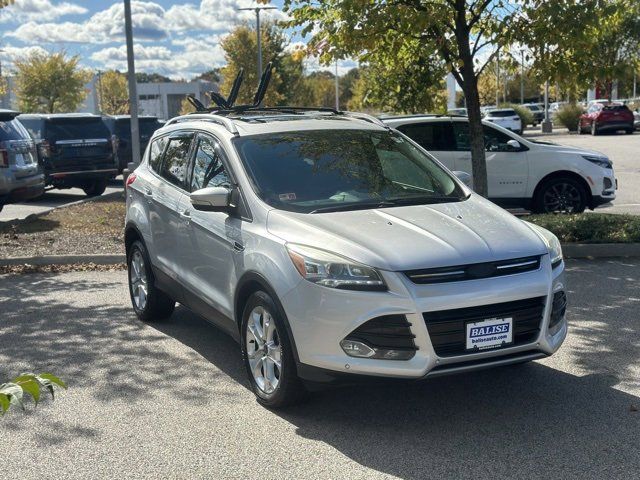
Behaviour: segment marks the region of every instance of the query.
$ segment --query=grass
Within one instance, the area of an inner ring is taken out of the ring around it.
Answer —
[[[549,230],[555,234],[562,243],[629,243],[640,242],[640,216],[597,213],[585,213],[573,215],[561,215],[557,214],[533,215],[524,219]]]

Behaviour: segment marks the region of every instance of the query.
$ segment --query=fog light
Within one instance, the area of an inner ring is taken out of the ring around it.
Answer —
[[[371,357],[375,355],[376,351],[362,342],[348,339],[345,339],[340,342],[341,347],[347,355],[354,357],[362,357],[367,358]]]

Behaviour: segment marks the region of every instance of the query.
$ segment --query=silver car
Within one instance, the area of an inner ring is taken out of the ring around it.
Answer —
[[[16,118],[19,112],[8,110],[0,109],[0,211],[6,204],[40,197],[44,192],[44,176],[38,165],[35,144],[26,130]]]
[[[419,379],[539,359],[555,353],[567,335],[564,264],[560,244],[552,233],[520,220],[468,189],[460,180],[413,141],[371,117],[337,112],[253,109],[218,115],[202,114],[177,117],[155,133],[138,168],[127,179],[126,245],[131,299],[137,316],[146,322],[169,318],[177,301],[212,322],[239,341],[250,382],[259,402],[275,409],[300,399],[309,384],[346,382],[383,377]]]

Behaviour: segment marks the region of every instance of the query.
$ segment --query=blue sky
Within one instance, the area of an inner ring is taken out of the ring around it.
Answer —
[[[14,61],[35,49],[50,51],[64,50],[73,55],[79,55],[83,66],[94,70],[114,68],[126,71],[126,52],[124,44],[123,0],[93,1],[65,0],[16,0],[15,4],[0,10],[0,49],[4,50],[0,55],[3,71],[10,70]],[[183,78],[188,79],[206,70],[224,65],[224,58],[219,41],[236,25],[244,20],[253,20],[256,16],[251,12],[238,12],[237,7],[255,5],[251,0],[192,0],[185,2],[165,0],[139,1],[132,0],[132,7],[137,71],[158,72],[175,79]],[[265,13],[263,18],[284,19],[284,14],[278,11]],[[353,62],[343,62],[340,66],[341,73],[353,66]],[[282,7],[282,0],[273,0],[272,5]],[[292,38],[292,44],[300,42],[301,38]],[[311,62],[309,69],[319,68]]]

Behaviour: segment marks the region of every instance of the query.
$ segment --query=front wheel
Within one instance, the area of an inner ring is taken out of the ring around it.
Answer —
[[[171,316],[175,307],[175,301],[155,286],[153,279],[153,273],[146,248],[143,243],[139,241],[135,241],[130,248],[127,257],[130,296],[135,313],[140,320],[147,322],[163,320]]]
[[[567,177],[559,177],[548,180],[539,187],[533,202],[533,209],[535,213],[582,213],[585,209],[587,205],[587,193],[582,185],[577,180]]]
[[[305,389],[297,375],[292,347],[283,319],[273,299],[266,292],[258,291],[250,296],[244,309],[241,328],[241,340],[242,354],[252,389],[259,403],[268,408],[281,408],[299,401],[305,395]]]

